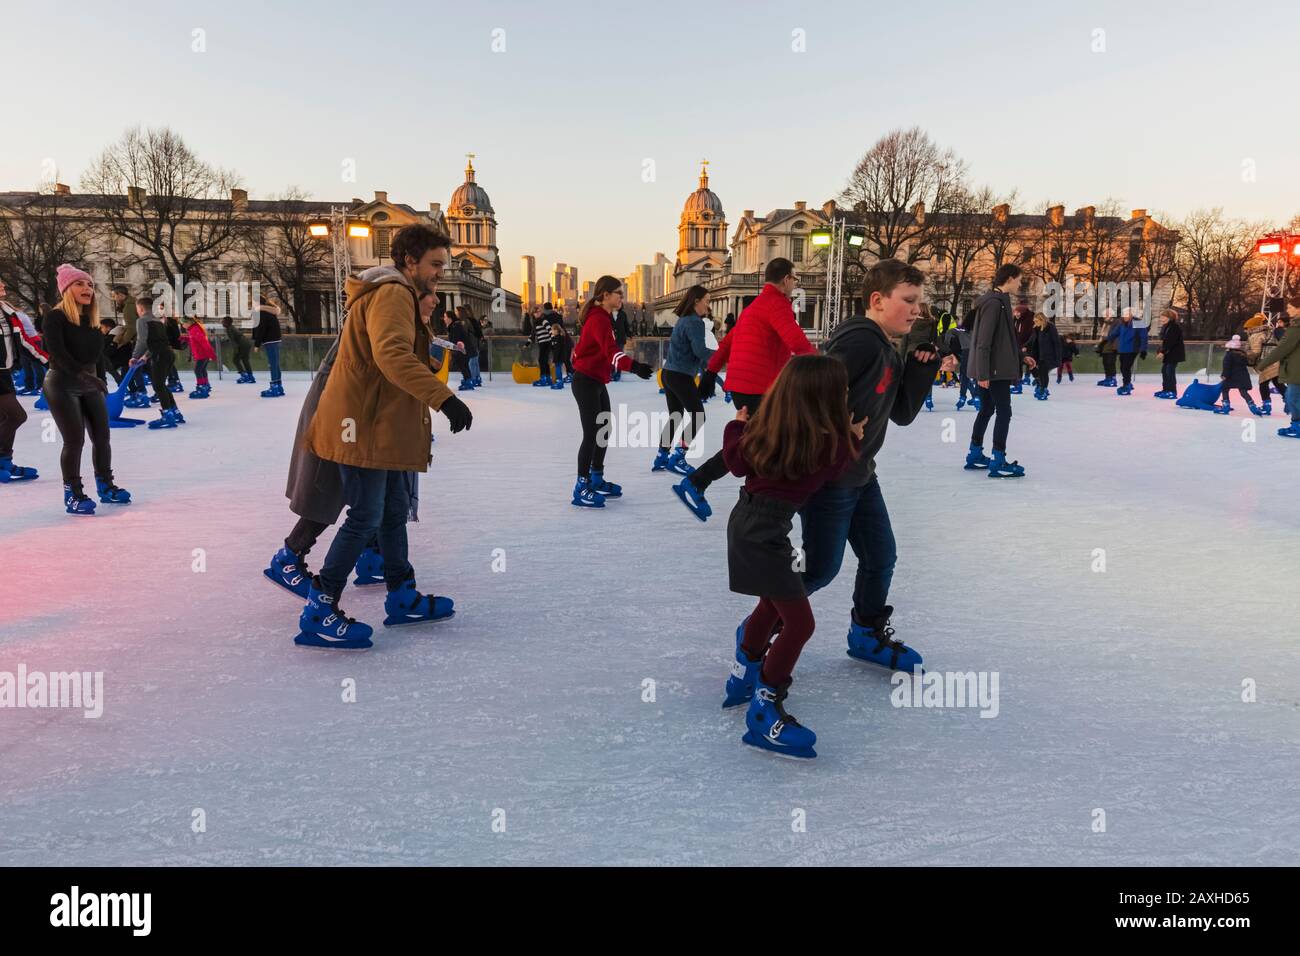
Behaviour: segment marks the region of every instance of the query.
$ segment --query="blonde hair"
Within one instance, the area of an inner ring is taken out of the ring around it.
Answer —
[[[1046,328],[1049,323],[1045,314],[1041,312],[1036,312],[1033,318],[1033,323],[1034,327],[1041,330]]]
[[[98,322],[98,309],[97,298],[93,293],[90,304],[83,307],[76,300],[72,287],[70,285],[63,293],[58,307],[70,322],[97,328]]]

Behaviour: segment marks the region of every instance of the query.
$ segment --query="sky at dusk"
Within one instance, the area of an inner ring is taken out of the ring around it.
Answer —
[[[419,209],[447,200],[462,178],[468,151],[496,210],[505,285],[518,290],[520,254],[536,255],[540,274],[556,260],[577,265],[584,281],[607,271],[621,277],[659,250],[673,256],[682,201],[697,185],[700,158],[710,159],[711,186],[723,202],[731,232],[742,211],[821,203],[838,194],[858,158],[878,137],[896,127],[918,125],[969,163],[972,182],[1020,193],[1016,211],[1039,211],[1054,200],[1072,209],[1113,199],[1176,219],[1197,208],[1223,206],[1230,215],[1282,225],[1300,211],[1300,128],[1287,108],[1295,101],[1300,5],[1262,2],[1002,4],[818,2],[496,3],[100,2],[7,2],[0,14],[4,70],[0,190],[32,189],[53,170],[75,190],[92,158],[130,126],[171,126],[203,160],[237,171],[252,198],[267,198],[293,184],[322,200],[370,197],[376,189]],[[351,159],[356,182],[343,179]]]

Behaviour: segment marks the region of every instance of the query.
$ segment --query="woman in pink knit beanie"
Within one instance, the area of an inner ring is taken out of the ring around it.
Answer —
[[[44,395],[63,440],[60,462],[64,486],[65,509],[71,515],[92,515],[96,504],[84,494],[81,476],[81,457],[86,433],[90,435],[97,494],[101,503],[124,504],[130,501],[130,493],[114,485],[111,462],[109,417],[105,397],[107,389],[103,351],[104,336],[99,330],[94,281],[89,273],[72,265],[63,263],[56,271],[56,284],[62,300],[44,319],[43,333],[50,369],[45,379]]]

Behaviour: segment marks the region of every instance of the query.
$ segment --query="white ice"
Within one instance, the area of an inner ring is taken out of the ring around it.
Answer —
[[[456,598],[458,615],[443,625],[383,630],[381,592],[348,588],[342,607],[377,627],[375,649],[358,655],[294,647],[299,603],[260,573],[293,522],[282,493],[288,450],[307,377],[289,375],[286,399],[265,400],[227,376],[207,402],[180,400],[190,423],[174,431],[114,430],[114,471],[135,502],[80,519],[62,513],[56,443],[37,412],[17,437],[17,461],[40,468],[40,481],[0,486],[4,595],[0,602],[0,671],[103,671],[105,703],[99,720],[72,710],[0,709],[0,865],[226,864],[1295,864],[1300,856],[1300,660],[1294,584],[1300,532],[1294,489],[1300,442],[1275,436],[1283,418],[1218,417],[1150,398],[1158,383],[1144,378],[1128,399],[1092,385],[1095,375],[1053,387],[1050,402],[1016,397],[1010,453],[1029,469],[1023,481],[994,481],[960,467],[974,411],[954,411],[955,390],[935,390],[937,410],[890,432],[878,463],[901,554],[892,592],[898,636],[922,650],[930,670],[999,673],[999,712],[891,707],[889,675],[844,655],[854,561],[813,602],[819,625],[797,668],[789,709],[820,736],[815,761],[779,759],[742,745],[743,713],[719,710],[736,625],[753,601],[727,591],[724,531],[739,481],[725,477],[710,493],[716,516],[698,524],[650,469],[652,449],[611,449],[606,472],[626,493],[600,513],[569,505],[579,428],[572,395],[496,381],[466,397],[476,416],[472,432],[452,436],[439,415],[433,469],[422,480],[422,520],[409,531],[420,588]],[[610,386],[614,402],[645,412],[662,407],[653,385],[627,378]],[[711,448],[731,407],[709,402]],[[356,680],[356,703],[342,702],[346,678]],[[309,557],[318,567],[329,537]]]

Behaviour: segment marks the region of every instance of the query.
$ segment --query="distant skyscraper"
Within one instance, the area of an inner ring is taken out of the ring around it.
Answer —
[[[526,309],[538,302],[538,292],[536,278],[535,256],[521,256],[521,296],[523,307]]]

